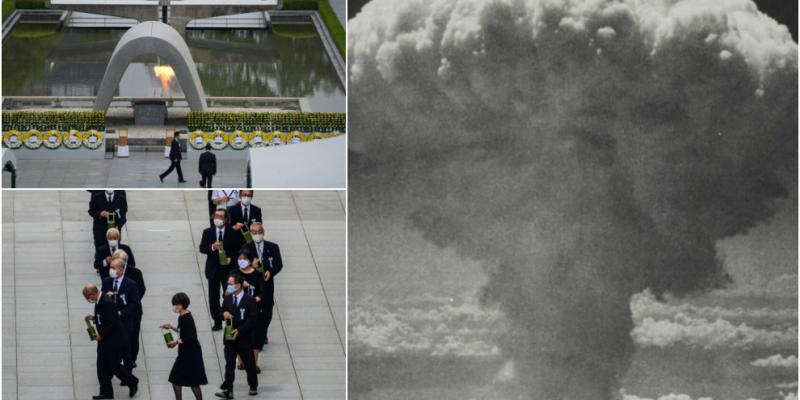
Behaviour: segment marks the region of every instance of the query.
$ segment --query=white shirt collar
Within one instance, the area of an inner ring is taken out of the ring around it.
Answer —
[[[239,294],[234,296],[236,298],[235,303],[235,304],[239,304],[244,294],[244,290],[242,288],[242,290]]]

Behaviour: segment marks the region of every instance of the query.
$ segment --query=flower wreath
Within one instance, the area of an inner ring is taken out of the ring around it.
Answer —
[[[320,132],[310,132],[306,138],[306,141],[311,141],[324,138],[323,134]]]
[[[329,132],[326,137],[330,138],[333,137],[339,136],[344,134],[345,133],[338,130],[334,130],[334,131]]]
[[[200,130],[194,130],[189,136],[188,141],[191,146],[196,149],[200,150],[204,149],[207,142],[208,142],[205,131]]]
[[[286,135],[282,132],[277,130],[272,132],[269,136],[269,140],[273,146],[276,145],[281,145],[286,144],[287,140]]]
[[[103,139],[102,133],[96,130],[92,129],[92,130],[87,131],[83,138],[83,143],[87,148],[92,149],[97,149],[102,145]]]
[[[6,132],[3,136],[3,142],[8,148],[12,149],[16,149],[22,146],[23,142],[22,133],[16,130],[11,130]]]
[[[23,136],[23,144],[28,148],[32,149],[36,149],[42,146],[44,136],[40,131],[35,129],[28,130]]]
[[[226,132],[221,130],[216,130],[210,134],[208,140],[213,148],[218,150],[222,149],[226,147],[228,143],[228,136]]]
[[[240,150],[245,148],[248,144],[249,135],[245,132],[240,130],[234,130],[229,136],[228,141],[230,145],[233,149]]]
[[[268,146],[270,145],[270,134],[261,130],[257,130],[252,132],[251,131],[249,143],[251,147],[255,147]]]
[[[296,130],[289,133],[286,137],[286,142],[289,144],[294,144],[298,143],[305,142],[305,137],[302,132]]]
[[[83,136],[79,130],[71,129],[62,137],[64,146],[69,149],[76,149],[80,147],[83,140]]]
[[[49,149],[55,149],[62,145],[62,136],[60,130],[48,130],[44,135],[43,145]]]

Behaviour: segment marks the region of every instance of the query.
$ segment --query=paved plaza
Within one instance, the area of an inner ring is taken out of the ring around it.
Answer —
[[[96,343],[89,341],[83,319],[94,308],[80,295],[84,283],[101,283],[93,268],[92,222],[87,212],[90,194],[85,191],[2,191],[2,339],[2,399],[88,399],[99,392],[95,366]],[[266,239],[280,244],[285,267],[276,280],[276,309],[269,333],[270,343],[260,357],[259,396],[248,396],[245,372],[237,370],[234,391],[237,399],[345,399],[345,278],[345,192],[328,191],[256,191],[253,203],[263,208]],[[191,300],[190,310],[196,321],[209,384],[202,387],[204,399],[211,399],[221,383],[224,362],[221,332],[212,332],[206,295],[208,287],[203,273],[205,256],[197,251],[202,231],[209,226],[206,191],[135,191],[127,191],[129,211],[121,242],[130,245],[146,282],[138,366],[134,371],[141,381],[136,399],[174,399],[168,375],[177,354],[176,349],[167,349],[158,325],[169,322],[176,325],[177,317],[171,310],[170,296],[179,291],[187,292]],[[115,398],[128,399],[127,389],[114,380]],[[188,387],[183,392],[184,399],[194,399]]]
[[[176,171],[166,177],[163,183],[159,181],[158,175],[168,168],[170,163],[161,152],[135,152],[128,158],[122,158],[91,160],[17,160],[17,188],[92,188],[115,187],[183,188],[199,188],[198,160],[182,160],[181,167],[187,183],[179,184]],[[218,171],[213,180],[214,187],[246,187],[247,160],[217,160]],[[10,173],[3,173],[3,188],[11,188]]]

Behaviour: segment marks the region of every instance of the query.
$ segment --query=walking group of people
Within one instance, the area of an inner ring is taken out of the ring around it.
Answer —
[[[216,397],[232,400],[236,368],[246,371],[249,395],[258,395],[259,354],[269,341],[267,335],[274,305],[274,278],[282,270],[282,261],[278,245],[265,240],[261,209],[252,203],[253,190],[209,190],[210,227],[203,231],[199,251],[206,255],[205,274],[208,281],[209,310],[213,321],[212,331],[223,331],[225,366],[224,380]],[[141,301],[146,289],[142,273],[136,266],[133,252],[130,247],[121,243],[121,229],[127,220],[127,201],[125,191],[93,191],[88,214],[92,215],[95,249],[94,266],[102,280],[101,288],[89,283],[82,289],[85,299],[94,305],[94,313],[85,318],[93,339],[97,341],[97,374],[101,391],[94,399],[113,399],[112,377],[117,376],[133,398],[138,389],[138,378],[131,373],[136,367],[142,311]],[[190,387],[196,399],[203,398],[199,387],[208,383],[194,319],[188,309],[191,299],[180,291],[171,298],[173,311],[178,314],[178,325],[162,324],[161,329],[176,331],[179,338],[166,343],[169,348],[178,347],[178,355],[169,377],[177,399],[181,399],[183,386]]]

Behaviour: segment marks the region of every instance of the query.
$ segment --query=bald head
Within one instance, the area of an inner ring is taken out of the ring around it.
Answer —
[[[93,284],[88,284],[83,287],[82,293],[85,299],[90,302],[95,303],[99,295],[99,289]]]

